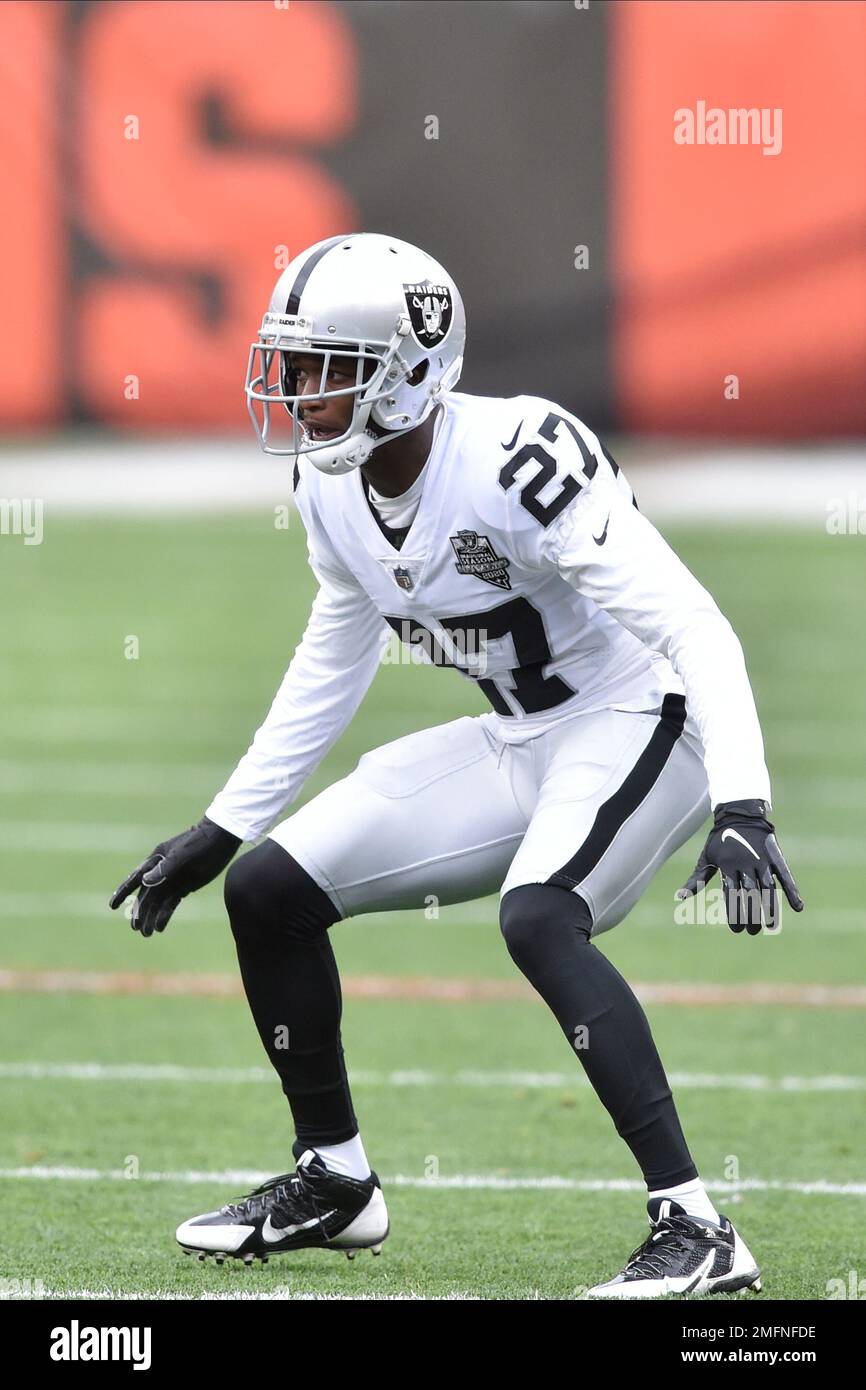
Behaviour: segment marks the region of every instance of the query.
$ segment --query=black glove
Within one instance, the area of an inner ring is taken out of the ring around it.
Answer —
[[[204,817],[198,824],[156,846],[152,853],[116,889],[109,902],[112,909],[119,907],[132,891],[139,890],[131,915],[131,927],[146,937],[164,930],[181,899],[216,878],[229,863],[241,842],[240,838],[218,826]]]
[[[778,925],[778,908],[774,875],[778,878],[792,908],[799,912],[805,907],[775,836],[773,824],[766,819],[767,804],[760,800],[718,804],[714,812],[714,825],[692,875],[675,896],[682,900],[703,888],[718,869],[721,873],[728,924],[732,931],[741,932],[745,927],[752,936],[762,931],[762,912],[769,930]]]

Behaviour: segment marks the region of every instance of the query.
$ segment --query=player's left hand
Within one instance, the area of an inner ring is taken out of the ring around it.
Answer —
[[[728,925],[735,932],[742,932],[744,928],[753,936],[761,932],[763,915],[768,930],[778,926],[779,916],[775,879],[779,881],[792,908],[799,912],[805,906],[775,836],[774,825],[766,819],[767,805],[763,800],[721,803],[715,808],[714,825],[692,875],[676,895],[679,900],[693,895],[706,885],[718,869],[722,879]]]

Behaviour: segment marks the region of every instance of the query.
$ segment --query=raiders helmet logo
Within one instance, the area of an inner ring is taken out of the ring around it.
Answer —
[[[432,349],[446,338],[451,328],[453,309],[450,291],[446,285],[432,285],[429,280],[419,283],[404,283],[403,288],[413,336],[420,346]]]

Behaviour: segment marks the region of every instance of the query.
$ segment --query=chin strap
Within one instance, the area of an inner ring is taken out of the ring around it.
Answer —
[[[330,450],[318,450],[295,456],[309,458],[316,468],[329,475],[340,475],[354,470],[366,462],[377,442],[366,429],[363,434],[349,438]]]
[[[387,432],[380,437],[374,436],[369,428],[362,435],[353,437],[336,446],[331,450],[318,450],[294,456],[307,458],[320,470],[329,475],[341,475],[363,465],[375,449],[418,428],[420,424],[414,423],[402,429]]]

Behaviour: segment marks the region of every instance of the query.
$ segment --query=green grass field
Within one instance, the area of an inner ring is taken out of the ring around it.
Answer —
[[[180,1255],[172,1235],[179,1220],[238,1196],[252,1184],[220,1173],[280,1172],[291,1166],[289,1114],[242,999],[32,990],[7,972],[0,1030],[2,1280],[39,1280],[47,1293],[251,1293],[565,1298],[615,1271],[646,1231],[640,1175],[544,1005],[535,1000],[345,999],[344,1040],[367,1151],[384,1183],[393,1225],[381,1259],[340,1260],[320,1251],[273,1259],[266,1268],[202,1267]],[[300,522],[280,532],[265,511],[231,520],[60,520],[48,515],[41,547],[0,538],[5,630],[0,858],[0,970],[232,974],[237,963],[217,884],[185,902],[163,936],[144,941],[105,905],[116,883],[157,841],[198,819],[260,722],[302,630],[313,592]],[[672,899],[700,849],[699,837],[665,866],[632,916],[600,942],[629,980],[647,984],[853,986],[866,982],[866,925],[862,881],[866,787],[862,549],[857,537],[710,527],[668,530],[668,537],[717,598],[742,637],[764,727],[779,833],[808,906],[773,939],[736,937],[723,927],[675,925]],[[722,1005],[649,1004],[648,1011],[700,1172],[764,1266],[765,1298],[824,1299],[828,1280],[866,1275],[862,1220],[866,1209],[866,1047],[862,1006],[738,1002]],[[360,918],[332,930],[343,978],[365,975],[520,981],[498,931],[495,900],[445,909],[437,922],[419,913]],[[305,790],[305,799],[348,770],[367,747],[487,706],[454,672],[384,666],[354,723]],[[125,659],[127,637],[138,637],[139,659]]]

